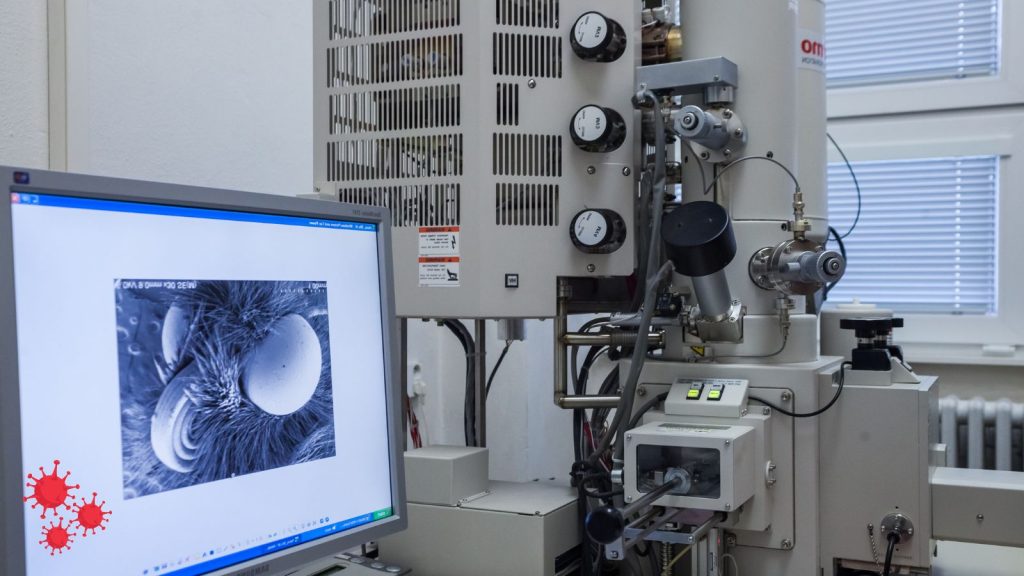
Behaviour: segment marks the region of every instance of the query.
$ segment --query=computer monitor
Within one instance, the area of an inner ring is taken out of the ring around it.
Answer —
[[[401,395],[394,365],[394,324],[388,218],[385,210],[284,197],[0,167],[0,182],[10,198],[0,203],[0,470],[2,480],[0,572],[6,576],[160,576],[280,574],[406,527],[401,450]]]

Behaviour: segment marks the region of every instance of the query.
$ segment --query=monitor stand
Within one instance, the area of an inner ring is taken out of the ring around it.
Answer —
[[[412,573],[411,569],[402,567],[375,559],[367,558],[360,556],[342,554],[331,558],[318,561],[294,572],[288,573],[287,576],[402,576]]]

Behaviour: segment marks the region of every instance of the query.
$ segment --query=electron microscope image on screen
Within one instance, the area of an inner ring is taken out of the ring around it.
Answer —
[[[124,497],[128,499],[335,456],[335,446],[326,282],[153,280],[116,280],[115,286],[121,412]]]

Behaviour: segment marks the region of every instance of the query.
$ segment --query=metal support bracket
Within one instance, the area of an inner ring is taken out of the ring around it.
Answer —
[[[675,62],[638,68],[638,82],[656,93],[667,93],[674,95],[705,94],[708,88],[717,87],[734,88],[738,86],[738,67],[734,62],[722,57]]]

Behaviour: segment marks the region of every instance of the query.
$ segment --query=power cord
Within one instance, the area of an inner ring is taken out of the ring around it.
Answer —
[[[513,340],[507,340],[501,353],[487,380],[485,391],[485,398],[489,396],[494,379],[497,373],[508,353]]]
[[[466,446],[475,446],[477,441],[475,399],[476,381],[474,361],[475,357],[475,349],[473,337],[466,326],[461,321],[448,319],[440,321],[442,325],[451,331],[460,342],[466,355],[466,376],[464,410],[464,432]]]
[[[898,532],[890,532],[887,537],[888,543],[883,572],[883,576],[891,576],[892,558],[896,547],[900,541],[901,537]]]
[[[750,396],[749,399],[764,405],[780,413],[793,418],[811,418],[819,416],[833,407],[838,401],[844,389],[845,375],[845,370],[848,365],[852,368],[852,362],[844,362],[841,366],[837,390],[829,403],[814,412],[806,413],[798,413],[787,410],[761,398]]]
[[[839,237],[840,241],[845,239],[853,233],[859,223],[861,218],[863,205],[862,190],[854,169],[852,165],[841,146],[837,142],[832,135],[827,133],[826,135],[832,144],[837,150],[844,161],[852,178],[857,194],[857,210],[855,218],[849,230],[844,234]]]

